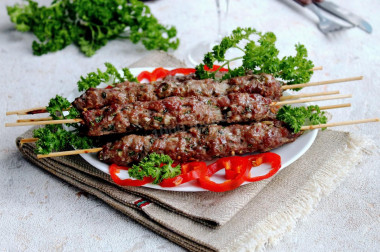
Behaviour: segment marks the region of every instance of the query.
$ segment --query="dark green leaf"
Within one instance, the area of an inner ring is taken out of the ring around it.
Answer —
[[[168,27],[161,25],[155,17],[151,14],[148,6],[141,2],[136,0],[112,0],[108,1],[102,0],[54,0],[50,6],[43,6],[39,7],[36,1],[28,0],[26,4],[17,4],[7,7],[7,11],[11,21],[16,25],[16,29],[23,32],[29,31],[34,33],[38,40],[33,42],[32,47],[35,55],[40,55],[60,50],[73,43],[79,46],[80,50],[87,56],[92,56],[97,50],[106,45],[108,41],[118,38],[128,38],[134,43],[142,42],[148,50],[155,49],[163,50],[174,49],[178,47],[179,41],[176,37],[176,31],[175,27]],[[122,36],[127,31],[130,36]]]
[[[210,73],[204,70],[205,65],[210,68],[217,63],[223,66],[228,66],[230,71],[221,78],[226,79],[246,75],[248,71],[255,74],[266,73],[273,74],[276,78],[280,78],[289,84],[300,83],[304,83],[309,81],[313,72],[311,70],[314,64],[309,60],[307,60],[307,49],[302,45],[296,44],[296,56],[289,56],[279,59],[279,52],[275,45],[276,37],[271,31],[263,34],[251,28],[238,28],[233,31],[231,36],[223,38],[219,45],[214,46],[211,52],[206,53],[202,63],[196,66],[196,76],[201,79],[211,78],[215,78],[215,73]],[[238,49],[243,52],[243,56],[230,59],[225,56],[227,51],[232,48]],[[231,61],[242,60],[242,66],[232,69],[229,67]],[[251,37],[258,37],[258,40],[252,40]],[[245,41],[245,45],[242,49],[241,44]]]
[[[86,149],[92,147],[92,143],[91,139],[87,138],[88,137],[78,135],[77,132],[67,131],[59,124],[52,125],[47,125],[43,128],[39,128],[33,131],[33,136],[39,140],[36,143],[36,153],[41,154],[48,154],[54,151],[60,151],[64,150],[71,145],[79,149]]]
[[[327,118],[324,114],[326,113],[320,111],[319,107],[317,105],[306,107],[292,107],[288,105],[284,105],[278,112],[276,118],[286,123],[295,133],[299,132],[302,126],[306,124],[316,125],[323,124],[327,122]]]
[[[143,159],[139,164],[133,166],[128,170],[129,176],[141,180],[145,177],[151,177],[154,179],[153,183],[156,184],[160,183],[164,179],[168,178],[172,178],[181,174],[181,169],[180,164],[172,168],[173,161],[168,155],[152,153]]]
[[[79,91],[83,91],[88,89],[92,87],[94,88],[98,86],[99,84],[104,83],[111,81],[114,83],[118,83],[126,81],[126,80],[131,81],[137,81],[136,77],[133,76],[130,72],[128,68],[124,68],[122,69],[123,73],[123,76],[119,73],[117,69],[110,63],[105,63],[106,69],[105,73],[100,70],[101,69],[97,69],[97,72],[92,72],[88,73],[86,77],[81,76],[79,81],[77,82],[78,88]]]

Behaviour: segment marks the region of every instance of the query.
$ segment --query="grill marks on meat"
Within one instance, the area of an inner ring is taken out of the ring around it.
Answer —
[[[264,152],[294,141],[301,133],[294,134],[285,127],[281,121],[274,120],[254,123],[250,125],[242,125],[236,124],[225,127],[218,125],[211,125],[200,128],[192,128],[187,131],[181,131],[171,134],[165,134],[161,136],[147,135],[149,136],[128,135],[113,143],[106,144],[98,155],[99,159],[107,163],[113,163],[126,166],[132,163],[139,161],[150,153],[156,153],[169,155],[173,160],[182,162],[211,160],[218,157],[222,157],[259,151]]]
[[[104,88],[90,88],[82,95],[75,100],[73,104],[77,109],[81,111],[85,109],[96,109],[113,104],[123,104],[132,103],[138,101],[154,101],[168,97],[176,96],[183,97],[197,96],[216,97],[234,93],[256,93],[276,101],[281,97],[282,93],[281,87],[282,83],[276,80],[272,75],[266,74],[252,75],[237,77],[221,82],[211,79],[200,80],[194,79],[196,75],[168,77],[163,80],[146,84],[142,83],[126,82],[117,84],[116,87],[110,89]]]
[[[187,126],[206,125],[224,122],[231,123],[259,121],[266,119],[275,119],[277,110],[271,104],[271,99],[264,97],[258,94],[235,93],[226,96],[214,97],[171,97],[156,101],[142,102],[137,102],[124,105],[116,104],[96,110],[88,110],[82,112],[82,117],[88,130],[87,134],[90,136],[97,136],[118,133],[126,133],[136,131],[137,129],[152,130],[164,128],[169,129],[175,128],[179,126]]]

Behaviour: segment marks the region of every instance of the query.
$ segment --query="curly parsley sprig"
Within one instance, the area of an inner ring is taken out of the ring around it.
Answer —
[[[123,76],[119,73],[117,69],[110,63],[105,63],[106,68],[107,68],[105,72],[103,72],[98,68],[96,72],[92,72],[88,73],[86,77],[81,76],[79,81],[77,82],[78,88],[79,91],[83,91],[88,89],[92,87],[96,87],[100,84],[102,83],[106,83],[110,81],[113,83],[118,82],[123,82],[127,80],[130,81],[137,82],[137,78],[133,76],[128,68],[124,68],[120,69],[123,71]]]
[[[69,146],[73,146],[78,149],[87,149],[93,147],[92,142],[89,138],[84,136],[80,136],[77,131],[68,131],[64,129],[62,125],[59,124],[47,125],[44,127],[33,130],[33,137],[38,138],[36,145],[36,150],[37,154],[48,154],[54,151],[61,151],[65,149]]]
[[[65,130],[62,125],[58,124],[54,124],[52,125],[46,125],[45,127],[39,128],[33,131],[33,137],[38,138],[36,145],[37,146],[36,151],[39,154],[46,154],[50,153],[54,151],[59,151],[63,150],[69,146],[72,146],[79,149],[87,149],[93,146],[91,139],[85,136],[81,136],[79,132],[80,126],[76,124],[68,124],[68,126],[73,126],[75,129],[71,131]],[[48,106],[46,108],[53,120],[66,119],[71,119],[78,118],[80,112],[73,107],[72,108],[69,101],[65,98],[58,95],[56,97],[51,99]]]
[[[128,170],[129,176],[137,179],[141,180],[145,177],[151,177],[155,180],[151,183],[158,184],[164,179],[168,178],[172,178],[181,174],[181,166],[179,165],[172,167],[173,161],[168,155],[153,153],[146,157],[136,165],[134,165]]]
[[[293,131],[295,134],[301,130],[301,127],[307,123],[313,125],[323,124],[327,123],[327,117],[325,116],[325,112],[320,110],[319,106],[313,105],[306,107],[292,107],[288,105],[284,105],[286,106],[281,107],[278,112],[276,118],[286,123]]]
[[[150,50],[154,49],[158,49],[166,51],[170,49],[177,49],[179,43],[179,39],[175,37],[177,32],[174,26],[169,27],[161,24],[158,21],[152,14],[149,7],[137,0],[54,0],[50,6],[43,6],[39,7],[37,2],[32,0],[27,0],[28,4],[16,4],[6,8],[12,22],[16,25],[16,29],[22,32],[33,32],[38,40],[33,42],[32,47],[34,55],[41,55],[60,50],[73,43],[79,46],[80,50],[87,56],[92,56],[97,50],[106,45],[108,41],[118,38],[129,39],[134,43],[142,42],[146,49]]]
[[[49,104],[46,108],[50,115],[54,120],[69,119],[74,119],[79,117],[79,111],[73,107],[71,107],[71,103],[65,98],[61,96],[57,95],[56,96],[55,98],[50,99]],[[68,111],[68,114],[65,115],[64,111]]]
[[[219,45],[214,46],[211,52],[205,54],[203,62],[196,67],[196,74],[199,79],[211,78],[215,78],[215,72],[209,72],[204,69],[205,64],[208,68],[212,68],[215,62],[221,63],[220,68],[227,66],[230,71],[222,77],[226,79],[238,76],[243,76],[249,71],[254,74],[265,73],[271,73],[275,78],[280,78],[288,84],[301,83],[309,82],[313,72],[311,70],[314,65],[311,61],[307,59],[308,54],[306,48],[300,44],[295,45],[296,52],[296,56],[288,56],[281,59],[278,56],[280,51],[275,47],[276,37],[272,32],[263,33],[251,28],[239,28],[232,31],[232,35],[223,38]],[[226,57],[226,52],[232,48],[242,51],[243,55],[231,59]],[[242,60],[242,65],[231,70],[230,63],[237,60]],[[252,39],[253,36],[258,37],[257,41]],[[244,42],[246,42],[244,47],[240,46]]]

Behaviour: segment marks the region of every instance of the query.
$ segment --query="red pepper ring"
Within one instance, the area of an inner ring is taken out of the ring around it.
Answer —
[[[167,75],[169,75],[173,76],[177,74],[181,74],[186,75],[193,73],[195,73],[196,70],[193,68],[175,68],[177,69],[170,70]]]
[[[246,181],[251,182],[259,181],[270,177],[277,173],[281,166],[281,157],[277,154],[268,152],[260,154],[242,157],[237,156],[222,158],[208,166],[203,162],[193,162],[181,165],[181,174],[173,178],[163,180],[159,185],[163,187],[172,187],[197,179],[201,187],[207,190],[217,192],[222,192],[232,190],[238,187]],[[142,180],[127,179],[123,180],[118,177],[117,174],[121,170],[127,170],[129,168],[112,164],[109,169],[112,178],[116,184],[123,186],[141,186],[152,182],[154,178],[146,177]],[[267,174],[253,177],[250,174],[251,169],[262,164],[263,163],[268,163],[271,165],[271,169]],[[219,184],[211,180],[212,176],[221,169],[225,169],[225,177],[227,180]]]
[[[164,179],[159,185],[162,187],[174,187],[188,182],[199,178],[200,176],[201,170],[205,170],[206,168],[206,163],[204,162],[192,162],[190,163],[182,164],[181,167],[181,174],[173,178]]]
[[[256,163],[252,166],[258,166],[262,164],[263,163],[268,163],[271,165],[271,169],[267,174],[259,176],[256,176],[252,177],[249,172],[245,179],[245,180],[249,182],[254,182],[269,178],[270,177],[277,173],[278,171],[281,167],[281,157],[277,154],[269,152],[266,153],[264,153],[245,157],[251,165],[254,161]]]
[[[141,72],[137,77],[137,80],[140,82],[145,79],[146,79],[150,82],[155,81],[158,79],[162,79],[169,75],[173,76],[177,74],[181,74],[186,75],[193,73],[195,73],[196,70],[193,68],[177,68],[172,70],[168,70],[164,68],[160,67],[153,70],[152,72],[146,71]],[[226,72],[229,70],[225,68],[218,69],[221,67],[218,65],[213,65],[213,69],[212,67],[211,69],[206,66],[204,66],[205,71],[209,71],[213,72],[219,69],[220,72]]]
[[[240,164],[246,165],[247,166],[247,170],[250,166],[250,161],[249,163],[246,157],[235,156],[233,157],[229,157],[223,158],[217,161],[221,162],[221,165],[223,165],[225,170],[225,178],[228,179],[233,179],[238,175],[241,173],[241,168]]]
[[[159,68],[157,68],[152,71],[151,75],[152,77],[151,76],[151,81],[155,81],[159,79],[162,79],[168,75],[169,72],[170,71],[161,67]]]
[[[147,79],[150,83],[152,80],[152,74],[148,71],[144,71],[142,72],[137,76],[137,80],[140,82],[145,79]]]
[[[207,190],[217,192],[222,192],[232,190],[238,187],[245,182],[245,179],[248,174],[249,169],[248,168],[249,164],[247,158],[236,156],[231,157],[222,158],[210,165],[205,169],[201,171],[201,175],[198,180],[201,187]],[[211,176],[215,174],[215,173],[225,167],[227,177],[231,178],[221,183],[217,183],[211,180]]]
[[[117,174],[121,171],[119,170],[128,170],[128,167],[119,166],[115,164],[113,164],[109,166],[109,170],[112,180],[117,184],[121,186],[140,186],[144,185],[153,181],[153,178],[149,177],[144,177],[143,180],[133,179],[120,179]]]

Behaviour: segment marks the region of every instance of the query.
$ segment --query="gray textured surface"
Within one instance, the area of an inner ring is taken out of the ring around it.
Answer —
[[[27,128],[4,128],[0,129],[2,138],[0,145],[0,248],[7,250],[76,250],[149,251],[156,248],[174,251],[182,250],[175,245],[147,230],[92,197],[78,196],[77,190],[28,164],[17,151],[13,140]],[[278,46],[283,54],[293,53],[293,44],[300,42],[305,44],[315,65],[323,65],[324,70],[314,74],[313,81],[362,75],[366,78],[359,82],[311,88],[308,92],[315,90],[339,90],[343,93],[353,93],[352,108],[331,111],[335,121],[380,117],[379,103],[380,87],[378,83],[380,62],[379,47],[380,35],[379,31],[380,19],[378,12],[380,4],[377,0],[355,1],[335,0],[338,5],[346,4],[347,8],[366,18],[373,25],[374,33],[369,35],[358,29],[352,29],[328,36],[321,34],[316,27],[314,15],[287,0],[258,1],[238,0],[231,2],[229,21],[226,26],[230,30],[237,26],[251,26],[263,31],[274,31],[278,38]],[[127,41],[113,41],[91,58],[87,58],[78,52],[76,47],[70,46],[62,51],[39,57],[31,55],[31,44],[34,39],[33,35],[15,32],[4,7],[16,1],[2,0],[0,4],[0,92],[1,122],[14,121],[15,117],[5,118],[5,111],[44,105],[57,93],[64,94],[71,91],[79,77],[103,65],[107,61],[119,67],[127,66],[148,53],[141,45],[133,45]],[[322,200],[316,209],[290,234],[271,251],[312,251],[321,250],[380,251],[379,231],[380,205],[379,170],[379,124],[344,126],[341,130],[356,131],[375,140],[376,147],[370,157],[366,160],[328,197]],[[173,55],[180,59],[185,59],[187,51],[196,44],[199,37],[210,41],[216,31],[214,1],[161,0],[149,3],[153,12],[164,23],[177,25],[182,44]]]

